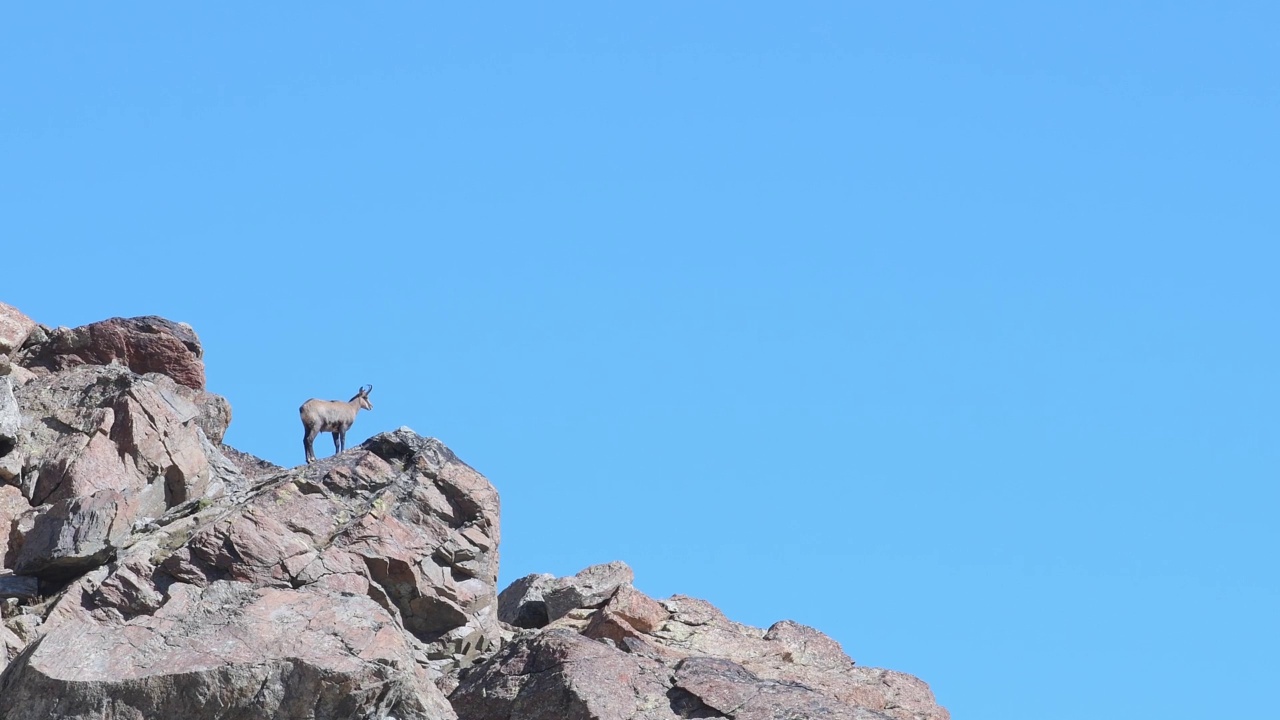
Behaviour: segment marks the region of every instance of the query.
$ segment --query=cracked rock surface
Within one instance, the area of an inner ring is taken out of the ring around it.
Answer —
[[[449,717],[452,713],[421,667],[412,661],[412,652],[390,616],[365,596],[318,592],[300,593],[223,581],[200,587],[179,582],[169,586],[163,603],[154,612],[125,619],[93,607],[82,584],[71,590],[48,620],[42,640],[5,675],[3,689],[4,717],[112,718],[195,717],[375,717],[426,718]]]
[[[659,602],[623,581],[602,601],[597,594],[579,594],[592,605],[569,610],[539,628],[524,630],[488,661],[462,672],[461,682],[449,697],[462,720],[569,718],[576,720],[673,720],[677,718],[727,718],[733,720],[828,718],[835,720],[949,720],[949,713],[937,704],[926,683],[900,672],[857,666],[834,640],[807,626],[784,620],[765,630],[732,622],[708,602],[680,595]],[[522,605],[543,603],[543,593],[530,593],[529,588],[564,588],[587,579],[632,577],[629,568],[612,563],[590,568],[570,578],[550,579],[540,575],[520,579],[505,594],[503,616],[531,618]]]
[[[342,455],[265,478],[241,497],[189,504],[117,542],[115,559],[75,580],[59,598],[43,624],[40,640],[13,662],[0,683],[0,718],[69,717],[144,717],[453,718],[453,712],[434,680],[496,646],[501,635],[496,616],[497,497],[489,484],[439,443],[404,430],[383,434]],[[181,707],[189,697],[200,697],[210,710],[206,716]]]
[[[914,720],[949,720],[924,683],[906,674],[855,665],[836,642],[811,628],[784,620],[764,630],[734,623],[705,601],[678,595],[659,601],[636,589],[632,569],[620,561],[592,566],[572,576],[530,575],[497,594],[500,507],[494,486],[439,442],[402,427],[310,465],[282,468],[221,443],[232,416],[227,400],[204,390],[203,351],[191,327],[155,317],[112,319],[80,328],[47,328],[0,303],[0,720],[283,719],[314,720],[667,720],[672,718]]]
[[[189,328],[155,318],[139,318],[50,331],[30,323],[6,335],[4,388],[5,474],[0,477],[0,608],[0,718],[455,718],[438,685],[447,674],[493,651],[504,633],[497,618],[498,497],[491,484],[440,443],[405,429],[377,436],[345,453],[293,469],[280,468],[220,444],[231,415],[225,399],[204,391],[199,342]]]

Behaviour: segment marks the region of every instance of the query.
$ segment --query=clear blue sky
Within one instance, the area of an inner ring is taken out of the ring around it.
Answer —
[[[922,676],[958,720],[1246,717],[1275,705],[1280,588],[1277,558],[1280,258],[1280,10],[1269,2],[1108,2],[696,3],[421,4],[86,4],[0,8],[0,297],[45,324],[73,326],[116,315],[157,314],[193,324],[206,345],[209,386],[234,404],[229,443],[282,465],[302,460],[297,405],[312,396],[344,399],[371,382],[376,409],[356,422],[351,441],[403,425],[441,439],[497,485],[503,498],[502,581],[622,558],[650,595],[695,594],[754,626],[789,617],[832,634],[856,660]]]

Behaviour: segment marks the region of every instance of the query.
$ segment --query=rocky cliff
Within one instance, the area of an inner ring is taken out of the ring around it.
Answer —
[[[624,563],[593,566],[572,577],[527,576],[498,594],[499,497],[491,484],[439,442],[401,428],[311,465],[283,469],[222,444],[232,411],[225,399],[206,391],[201,344],[192,328],[157,317],[115,318],[75,329],[42,327],[11,306],[0,307],[0,720],[36,718],[346,718],[554,720],[833,718],[947,720],[924,683],[908,675],[856,665],[830,637],[788,620],[763,630],[734,623],[705,601],[679,595],[661,601],[640,593]]]

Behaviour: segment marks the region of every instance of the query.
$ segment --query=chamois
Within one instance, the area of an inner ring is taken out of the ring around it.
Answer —
[[[372,410],[373,406],[368,396],[373,387],[371,384],[360,388],[359,392],[347,402],[310,399],[301,406],[299,411],[304,428],[304,446],[307,464],[316,460],[313,448],[313,441],[320,432],[331,432],[334,442],[336,455],[345,449],[345,434],[353,423],[360,409]]]

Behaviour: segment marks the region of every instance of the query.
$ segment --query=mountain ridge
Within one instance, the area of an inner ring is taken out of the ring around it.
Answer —
[[[764,630],[734,623],[708,602],[684,596],[653,599],[633,587],[633,571],[622,562],[594,566],[568,577],[530,575],[497,592],[501,499],[492,484],[439,441],[401,427],[309,465],[281,468],[221,442],[232,417],[230,403],[206,389],[202,346],[192,327],[155,316],[109,319],[77,328],[49,328],[0,302],[0,597],[6,598],[0,636],[0,720],[35,718],[405,718],[482,719],[843,718],[909,720],[949,720],[923,681],[900,672],[858,666],[835,641],[810,627],[783,620]]]

